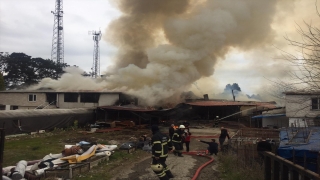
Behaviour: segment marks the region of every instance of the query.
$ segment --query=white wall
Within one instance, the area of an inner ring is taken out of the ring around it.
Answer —
[[[311,98],[314,97],[318,97],[320,96],[312,95],[286,95],[286,116],[290,118],[298,118],[315,117],[318,115],[320,115],[320,110],[311,110]]]
[[[101,106],[108,106],[113,105],[118,99],[119,101],[119,94],[115,93],[105,94],[101,93],[99,99],[98,103],[86,103],[80,102],[80,94],[78,97],[78,102],[64,102],[64,95],[63,93],[59,93],[58,102],[58,107],[63,109],[82,108],[89,108]]]
[[[117,94],[101,94],[99,100],[99,106],[108,106],[113,105],[118,99],[119,101],[119,96],[121,95]]]
[[[307,118],[289,118],[289,127],[308,127],[308,124],[313,121],[313,119]]]

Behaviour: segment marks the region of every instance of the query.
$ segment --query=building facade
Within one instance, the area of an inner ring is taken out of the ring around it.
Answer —
[[[320,124],[320,92],[307,93],[303,92],[287,92],[285,93],[286,97],[285,99],[286,101],[286,116],[289,117],[289,123],[290,127],[300,127],[315,126],[319,126]]]
[[[47,91],[38,90],[34,91],[18,91],[0,91],[0,109],[3,110],[28,109],[54,109],[59,108],[63,109],[84,108],[93,108],[101,106],[106,106],[113,105],[120,100],[121,92],[108,92],[86,91],[69,91],[71,92],[63,91],[64,92],[47,90]]]

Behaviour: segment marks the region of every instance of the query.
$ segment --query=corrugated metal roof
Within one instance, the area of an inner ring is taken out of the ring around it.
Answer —
[[[116,94],[120,94],[121,92],[106,91],[96,90],[8,90],[6,91],[0,91],[0,93],[101,93]]]
[[[261,106],[270,108],[274,108],[277,106],[273,103],[267,102],[254,102],[236,101],[197,101],[195,102],[189,102],[185,104],[187,104],[195,106]]]
[[[289,95],[320,95],[320,91],[286,91],[288,92],[284,92],[284,94]]]
[[[37,109],[31,110],[27,109],[9,110],[1,110],[0,113],[0,119],[14,118],[19,117],[35,117],[42,116],[40,117],[50,116],[54,116],[68,114],[78,114],[91,112],[93,113],[94,108],[77,108],[73,109]]]
[[[119,110],[131,111],[146,112],[159,111],[154,109],[150,109],[134,106],[136,107],[130,106],[101,106],[98,108],[104,109]]]

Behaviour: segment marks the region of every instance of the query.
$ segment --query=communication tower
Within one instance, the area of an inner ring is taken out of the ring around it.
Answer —
[[[95,79],[96,78],[100,76],[100,58],[99,41],[101,40],[101,36],[102,36],[100,29],[99,31],[89,31],[90,36],[91,35],[93,35],[94,46],[93,57],[92,75]]]
[[[51,12],[54,16],[53,36],[52,40],[52,44],[51,59],[59,64],[62,63],[60,64],[64,63],[64,42],[63,23],[63,0],[56,0],[55,5],[55,11],[51,11]]]

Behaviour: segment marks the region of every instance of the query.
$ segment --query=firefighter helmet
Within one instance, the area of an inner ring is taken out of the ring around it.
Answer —
[[[182,129],[183,128],[184,130],[185,126],[184,125],[180,125],[179,128]]]
[[[153,164],[151,165],[151,169],[156,172],[161,172],[163,169],[163,165],[159,163],[155,164]]]

